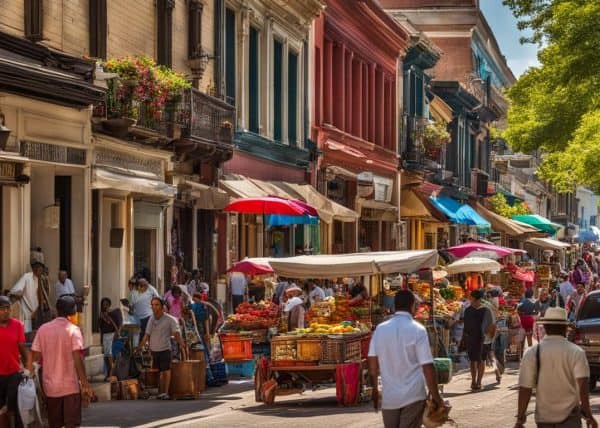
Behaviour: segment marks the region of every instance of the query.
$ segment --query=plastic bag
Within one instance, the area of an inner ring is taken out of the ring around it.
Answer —
[[[449,403],[445,402],[443,407],[436,407],[433,403],[431,399],[427,399],[426,406],[423,417],[423,426],[427,428],[437,428],[442,426],[447,422],[451,421],[449,418],[449,413],[451,409]]]
[[[28,378],[20,383],[18,387],[18,393],[17,397],[18,407],[23,424],[26,425],[34,422],[36,418],[36,414],[35,412],[37,393],[35,384],[33,380]]]

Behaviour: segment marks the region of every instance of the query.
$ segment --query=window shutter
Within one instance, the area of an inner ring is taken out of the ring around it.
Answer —
[[[25,37],[34,43],[42,40],[43,18],[43,0],[25,0],[25,9],[24,13],[25,27]]]
[[[96,58],[106,59],[107,55],[107,0],[89,0],[89,46],[90,56]]]
[[[202,40],[201,36],[202,24],[203,3],[197,0],[193,0],[189,2],[188,11],[188,59],[194,59],[199,58],[202,53],[202,48],[201,44]]]
[[[157,0],[157,60],[158,64],[170,67],[172,66],[172,11],[175,5],[175,0]]]

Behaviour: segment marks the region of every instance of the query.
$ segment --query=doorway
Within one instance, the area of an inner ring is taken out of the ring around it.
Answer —
[[[134,228],[134,271],[137,273],[143,273],[149,277],[150,282],[154,285],[156,285],[156,262],[157,256],[156,241],[156,229]]]

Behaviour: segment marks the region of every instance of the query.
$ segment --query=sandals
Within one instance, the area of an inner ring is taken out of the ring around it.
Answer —
[[[156,399],[161,400],[169,400],[171,399],[169,395],[165,393],[160,393],[156,398]]]

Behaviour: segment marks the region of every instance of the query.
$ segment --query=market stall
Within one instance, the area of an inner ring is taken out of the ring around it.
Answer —
[[[373,298],[355,299],[340,291],[335,296],[313,304],[308,314],[309,322],[306,328],[276,334],[271,337],[271,357],[259,359],[255,377],[256,399],[269,404],[273,403],[276,396],[293,394],[308,390],[335,385],[338,402],[343,405],[357,404],[362,394],[369,394],[364,381],[366,377],[366,361],[371,332],[370,317],[373,306]],[[410,273],[422,269],[431,269],[437,263],[437,250],[411,251],[305,256],[271,260],[270,264],[276,273],[287,278],[310,279],[376,277],[370,284],[381,284],[378,288],[383,289],[381,276],[399,272]]]

